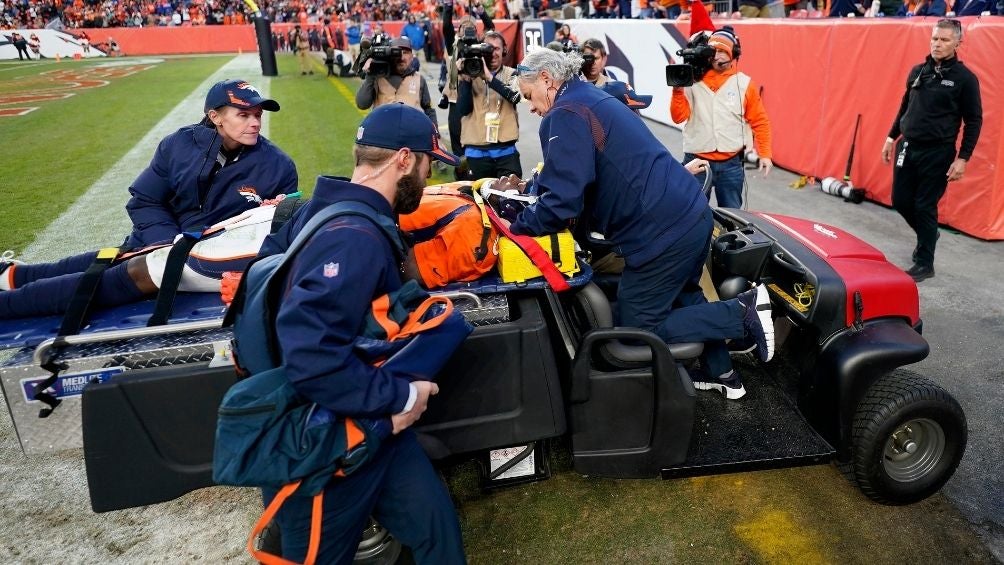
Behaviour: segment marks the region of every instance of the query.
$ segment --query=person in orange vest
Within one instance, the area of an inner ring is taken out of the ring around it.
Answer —
[[[772,167],[771,134],[769,121],[757,86],[748,75],[737,71],[736,62],[741,53],[739,40],[730,27],[726,26],[710,35],[707,43],[715,49],[712,69],[691,87],[674,87],[670,107],[672,120],[678,123],[686,121],[683,132],[684,163],[696,157],[707,160],[713,174],[716,199],[719,207],[740,208],[745,177],[743,161],[744,149],[755,143],[760,169],[766,177]],[[698,182],[703,182],[703,173],[698,176]]]
[[[358,108],[363,110],[393,103],[402,103],[423,111],[434,123],[438,123],[435,111],[432,106],[429,90],[425,79],[413,65],[414,55],[411,42],[407,37],[399,37],[390,42],[391,47],[400,49],[401,58],[390,63],[391,67],[386,76],[376,76],[369,72],[373,62],[373,58],[367,58],[361,69],[367,73],[356,95],[355,101]]]

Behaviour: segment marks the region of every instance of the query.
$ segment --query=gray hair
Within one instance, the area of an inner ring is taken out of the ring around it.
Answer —
[[[563,53],[544,48],[539,48],[526,55],[518,67],[520,72],[519,79],[528,82],[535,82],[542,71],[546,70],[557,82],[565,82],[578,75],[584,62],[582,56],[576,52]]]
[[[962,28],[961,21],[956,19],[942,18],[936,22],[935,27],[952,31],[952,32],[956,40],[962,40]]]

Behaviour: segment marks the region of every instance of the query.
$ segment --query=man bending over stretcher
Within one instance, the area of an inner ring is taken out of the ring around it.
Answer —
[[[183,269],[178,290],[193,292],[220,292],[220,281],[225,271],[241,272],[256,255],[265,237],[269,234],[277,199],[222,221],[206,230],[189,254]],[[93,263],[96,253],[68,257],[55,263],[27,264],[0,261],[0,320],[61,314],[68,308],[84,272]],[[168,256],[174,244],[164,244],[122,254],[116,259],[116,263],[102,273],[93,301],[95,306],[106,308],[138,301],[158,292],[165,270]]]

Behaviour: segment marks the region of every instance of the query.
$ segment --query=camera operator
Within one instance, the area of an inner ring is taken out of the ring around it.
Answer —
[[[739,40],[730,27],[726,27],[707,36],[708,55],[713,57],[708,63],[710,67],[697,82],[688,87],[674,86],[671,101],[671,118],[678,123],[686,121],[683,132],[684,163],[696,157],[709,161],[714,181],[717,202],[720,207],[737,208],[742,207],[742,193],[744,182],[743,149],[749,146],[752,135],[759,158],[759,167],[766,177],[772,167],[771,137],[770,124],[756,85],[748,75],[737,71],[736,62],[741,53]],[[699,36],[690,43],[703,43],[703,36]],[[703,174],[697,179],[703,183]],[[693,78],[698,79],[699,69]]]
[[[463,147],[461,143],[461,122],[462,116],[456,108],[459,92],[459,75],[457,67],[454,63],[457,57],[457,52],[462,44],[473,43],[479,43],[483,40],[478,35],[476,21],[471,15],[462,19],[455,30],[453,21],[454,9],[453,0],[448,0],[443,4],[442,25],[446,54],[441,70],[440,84],[439,88],[443,95],[439,108],[448,109],[448,128],[452,153],[463,155]],[[486,31],[494,30],[494,23],[486,11],[482,10],[480,14],[480,18]],[[455,173],[459,174],[462,168],[457,168]]]
[[[606,70],[607,54],[606,48],[600,40],[595,38],[590,38],[583,42],[581,48],[581,52],[584,60],[584,64],[582,68],[583,78],[595,86],[601,87],[609,81],[613,81],[622,80],[610,71]]]
[[[414,56],[410,40],[406,37],[396,38],[387,45],[386,38],[382,36],[375,36],[365,61],[361,66],[361,70],[367,74],[356,94],[356,104],[359,109],[375,108],[388,103],[399,102],[421,110],[435,123],[438,123],[435,111],[432,107],[428,86],[425,80],[413,65]]]
[[[506,53],[506,43],[504,37],[497,32],[491,31],[485,34],[485,43],[476,45],[463,45],[457,54],[457,65],[460,78],[457,109],[463,117],[461,121],[461,139],[472,178],[502,177],[512,174],[522,176],[520,157],[516,144],[519,134],[518,116],[516,105],[521,99],[519,91],[508,86],[515,74],[515,69],[502,65],[502,60]]]

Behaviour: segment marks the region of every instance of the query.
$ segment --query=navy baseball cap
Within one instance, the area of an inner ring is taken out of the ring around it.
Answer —
[[[407,148],[415,152],[427,153],[433,158],[452,166],[458,166],[461,160],[455,155],[444,150],[439,144],[440,135],[437,127],[422,111],[402,103],[391,103],[377,107],[365,117],[357,130],[355,144],[397,150],[403,148]]]
[[[260,105],[263,110],[274,112],[281,110],[279,104],[273,100],[264,98],[256,88],[246,81],[238,79],[228,79],[213,84],[206,97],[204,112],[224,106],[231,106],[237,108],[245,109]]]
[[[630,108],[636,110],[647,108],[651,104],[653,97],[650,95],[639,95],[624,82],[620,81],[609,81],[601,87],[604,91],[625,103]]]
[[[404,49],[413,50],[413,47],[410,38],[403,36],[390,41],[391,47],[396,47]]]

